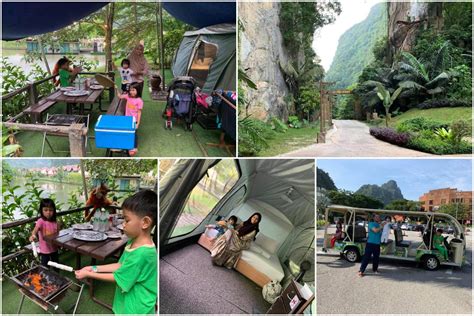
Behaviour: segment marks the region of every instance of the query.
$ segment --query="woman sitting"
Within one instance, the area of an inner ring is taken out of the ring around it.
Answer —
[[[330,241],[331,247],[332,248],[334,248],[336,241],[343,239],[343,235],[342,224],[339,220],[336,225],[336,232],[333,237],[332,237]]]
[[[256,237],[259,231],[259,224],[261,220],[261,213],[254,213],[249,219],[238,226],[236,230],[232,229],[228,229],[225,233],[216,240],[211,251],[212,262],[217,265],[224,266],[229,269],[232,269],[236,264],[241,255],[242,250],[249,249],[251,243]]]

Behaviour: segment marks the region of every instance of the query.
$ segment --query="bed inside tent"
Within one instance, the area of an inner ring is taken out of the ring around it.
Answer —
[[[314,290],[314,236],[315,215],[314,192],[314,160],[291,160],[287,159],[271,160],[178,160],[160,181],[160,313],[266,313],[270,306],[262,297],[262,287],[272,280],[280,282],[284,290],[295,278],[300,277],[300,283],[306,283]],[[244,250],[233,271],[212,264],[210,251],[216,231],[205,226],[235,214],[240,221],[245,221],[255,212],[261,213],[262,219],[259,225],[260,230],[249,249]],[[216,186],[223,185],[225,189],[218,197],[214,206],[185,231],[181,229],[186,217],[196,189],[203,190],[203,184],[207,185],[207,191],[213,191]],[[310,263],[310,268],[300,276],[302,262]],[[229,175],[229,169],[235,169],[233,177]],[[305,312],[312,311],[310,306]]]

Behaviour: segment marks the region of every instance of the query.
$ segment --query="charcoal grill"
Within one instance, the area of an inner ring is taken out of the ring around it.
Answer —
[[[54,114],[50,115],[48,112],[44,125],[55,126],[70,126],[74,124],[85,124],[85,127],[88,128],[90,119],[89,120],[89,115],[83,115],[61,114]],[[46,143],[53,153],[69,153],[69,151],[63,151],[55,150],[52,146],[48,139],[48,136],[52,136],[65,137],[64,135],[52,132],[43,132],[43,139],[41,153],[41,157],[44,157],[44,151]],[[87,148],[88,142],[88,138],[86,135],[85,143],[85,147]]]
[[[20,312],[26,296],[29,299],[47,311],[50,307],[54,311],[60,310],[58,303],[61,300],[68,289],[72,288],[73,285],[80,288],[76,302],[74,306],[73,315],[75,314],[83,290],[84,284],[80,285],[65,277],[58,274],[58,273],[40,265],[37,265],[10,278],[20,289],[22,297],[18,310],[18,315]]]

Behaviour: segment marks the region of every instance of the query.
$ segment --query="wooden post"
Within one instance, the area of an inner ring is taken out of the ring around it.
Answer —
[[[86,155],[85,138],[87,134],[87,130],[84,126],[83,124],[72,124],[70,127],[69,134],[68,132],[69,139],[70,153],[71,157],[85,157]]]
[[[32,105],[37,103],[38,97],[38,96],[35,83],[30,83],[28,86],[29,101],[29,105],[32,106]]]

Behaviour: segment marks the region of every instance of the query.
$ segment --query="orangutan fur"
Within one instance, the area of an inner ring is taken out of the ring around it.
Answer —
[[[106,185],[102,183],[91,191],[89,198],[86,203],[86,206],[92,206],[92,210],[93,211],[89,212],[89,209],[85,210],[85,215],[86,221],[90,221],[90,220],[94,215],[96,210],[107,206],[109,206],[113,203],[106,197],[107,194],[110,190]]]

